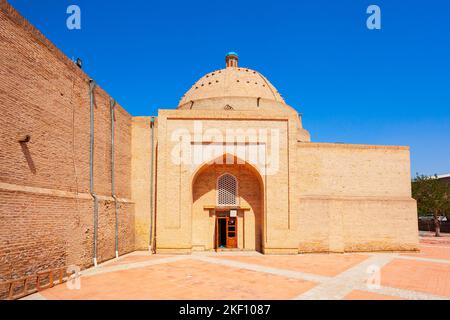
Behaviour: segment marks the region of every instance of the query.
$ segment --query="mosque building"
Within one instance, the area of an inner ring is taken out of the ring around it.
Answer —
[[[397,251],[418,249],[417,204],[411,196],[410,152],[408,147],[313,142],[302,123],[301,107],[289,105],[269,80],[257,71],[241,66],[237,53],[226,54],[223,68],[208,73],[199,79],[181,98],[178,106],[159,110],[155,116],[132,116],[75,63],[64,54],[5,1],[0,1],[0,230],[0,281],[32,274],[42,270],[72,265],[85,268],[136,250],[149,250],[155,253],[186,254],[201,251],[254,251],[266,254],[299,254],[311,252]]]

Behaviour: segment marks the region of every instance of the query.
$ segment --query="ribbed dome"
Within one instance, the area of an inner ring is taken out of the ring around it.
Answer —
[[[208,73],[195,83],[192,87],[180,100],[179,107],[189,102],[203,99],[231,97],[256,98],[271,100],[281,103],[285,103],[281,96],[275,88],[266,78],[256,71],[246,68],[237,67],[237,55],[231,52],[227,57],[227,68]]]

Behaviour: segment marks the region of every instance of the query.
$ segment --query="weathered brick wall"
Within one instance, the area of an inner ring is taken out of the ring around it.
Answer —
[[[157,178],[156,171],[156,157],[157,135],[157,126],[156,117],[153,129],[153,151],[152,148],[152,142],[151,117],[133,117],[132,136],[132,173],[131,177],[132,185],[132,198],[135,205],[135,246],[136,250],[148,250],[150,243],[150,234],[151,212],[155,215],[156,183]],[[151,171],[152,155],[153,157],[153,188],[151,188]],[[151,206],[151,194],[153,191],[153,206]],[[154,223],[152,227],[154,231]]]
[[[415,250],[418,244],[417,213],[415,200],[411,198],[410,159],[408,147],[357,145],[322,143],[299,143],[297,151],[297,175],[299,186],[296,227],[298,231],[299,247],[300,252],[334,251],[339,252],[348,251]]]
[[[93,201],[89,193],[89,77],[77,67],[41,34],[4,1],[0,2],[0,281],[33,273],[39,270],[71,264],[76,264],[86,267],[92,264],[93,248]],[[99,87],[95,89],[95,115],[94,192],[101,197],[99,207],[98,262],[115,257],[115,217],[111,186],[111,118],[108,94]],[[134,250],[134,206],[131,199],[131,136],[132,118],[121,106],[116,106],[115,138],[116,194],[121,199],[119,211],[119,254]],[[31,135],[31,141],[25,144],[18,143],[20,138]]]
[[[300,195],[353,196],[368,196],[411,197],[410,155],[408,147],[393,146],[359,145],[324,143],[298,143],[297,148],[298,161],[297,170],[300,183],[299,190]]]

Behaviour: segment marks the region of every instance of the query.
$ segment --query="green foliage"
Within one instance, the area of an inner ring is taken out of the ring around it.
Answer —
[[[423,215],[432,213],[436,216],[439,215],[450,214],[450,183],[437,179],[437,175],[433,176],[417,175],[412,182],[412,196],[417,202],[419,215]]]

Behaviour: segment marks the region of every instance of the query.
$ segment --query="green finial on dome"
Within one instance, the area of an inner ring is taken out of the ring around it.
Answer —
[[[232,67],[238,67],[238,60],[239,58],[236,52],[230,51],[232,52],[228,52],[226,56],[226,66],[227,68]]]

